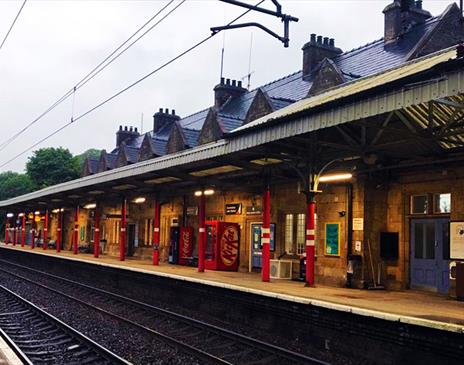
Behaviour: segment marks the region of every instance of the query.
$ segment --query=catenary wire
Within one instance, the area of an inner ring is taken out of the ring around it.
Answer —
[[[19,10],[12,23],[3,40],[1,44],[0,45],[0,50],[1,50],[5,43],[14,26],[22,11],[27,1],[28,0],[24,0]]]
[[[62,126],[50,134],[33,144],[7,161],[0,165],[1,168],[12,162],[29,151],[68,127],[91,113],[130,89],[154,74],[158,72],[185,55],[189,53],[218,34],[220,32],[216,32],[198,42],[189,48],[147,74],[101,102]],[[250,12],[251,8],[228,23],[227,26],[232,24]],[[254,6],[258,6],[266,0],[262,0]]]
[[[102,61],[96,66],[72,88],[61,97],[42,113],[28,124],[11,137],[0,144],[0,152],[3,150],[22,134],[55,108],[70,97],[70,96],[75,94],[75,92],[89,82],[118,58],[143,37],[152,30],[187,0],[184,0],[178,4],[131,43],[120,52],[116,53],[120,50],[127,44],[142,30],[164,11],[169,6],[175,1],[171,0],[157,12],[131,35],[129,38],[122,43]]]

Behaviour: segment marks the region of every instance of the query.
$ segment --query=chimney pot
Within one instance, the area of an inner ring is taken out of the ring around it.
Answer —
[[[225,78],[223,77],[221,77],[221,81],[220,84],[223,85],[225,84]]]
[[[329,45],[329,38],[328,37],[324,37],[323,40],[323,44],[327,46]]]
[[[120,131],[124,130],[123,129],[122,125],[120,125],[119,128]]]
[[[124,128],[124,131],[128,131],[128,127],[126,125]]]
[[[228,85],[229,86],[231,81],[228,77],[226,80],[226,85]]]
[[[235,87],[236,87],[236,80],[232,80],[232,86]]]
[[[175,111],[173,108],[171,111],[172,115],[176,115]]]
[[[134,129],[135,133],[139,132],[138,131],[138,128],[136,126]]]
[[[169,114],[169,110],[167,107],[165,110],[166,115],[167,114]]]
[[[323,40],[323,37],[321,36],[317,36],[317,42],[318,44],[322,44]]]
[[[242,81],[238,81],[238,87],[241,88],[242,88]]]
[[[133,127],[131,126],[129,129],[130,133],[131,132],[133,131]]]
[[[316,34],[314,33],[313,32],[310,36],[310,40],[312,43],[316,43]]]
[[[335,47],[335,39],[333,38],[332,37],[329,41],[329,45],[332,47]]]

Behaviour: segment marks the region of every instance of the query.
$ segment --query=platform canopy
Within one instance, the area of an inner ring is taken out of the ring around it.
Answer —
[[[233,131],[220,140],[190,149],[74,180],[0,202],[0,210],[21,210],[41,206],[60,207],[102,199],[107,200],[124,195],[128,197],[158,192],[167,198],[189,192],[203,186],[214,186],[217,190],[256,191],[262,187],[264,179],[271,179],[272,183],[289,182],[303,178],[308,166],[315,169],[333,160],[350,160],[340,163],[360,174],[444,163],[455,163],[464,160],[464,58],[457,58],[457,51],[454,47],[418,59],[382,73],[359,79],[303,100],[247,124]]]

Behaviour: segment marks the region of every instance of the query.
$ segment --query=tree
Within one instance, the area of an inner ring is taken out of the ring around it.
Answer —
[[[15,172],[8,171],[6,172],[0,173],[0,201],[4,200],[31,192],[33,189],[33,184],[31,180],[28,175],[24,174],[15,173]]]
[[[79,178],[80,167],[77,159],[73,157],[69,150],[60,147],[58,148],[43,148],[33,152],[33,156],[30,157],[26,165],[26,171],[32,181],[34,188],[39,189],[58,184],[64,182]]]
[[[102,150],[94,149],[89,149],[79,155],[76,155],[75,158],[80,169],[81,168],[82,168],[84,162],[87,157],[90,157],[98,159],[100,157],[101,151]]]

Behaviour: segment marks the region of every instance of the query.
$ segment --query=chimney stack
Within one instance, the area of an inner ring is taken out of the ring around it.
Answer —
[[[157,133],[167,125],[172,124],[181,119],[180,116],[176,115],[174,108],[171,113],[167,107],[163,112],[163,108],[159,108],[159,111],[153,115],[153,133]]]
[[[116,147],[120,147],[123,142],[127,142],[127,141],[140,135],[137,128],[133,128],[131,125],[129,129],[128,126],[124,126],[124,130],[122,125],[120,125],[118,130],[116,134]]]
[[[242,81],[221,78],[220,84],[219,84],[214,87],[215,99],[215,107],[217,110],[221,108],[229,98],[238,97],[248,91],[242,87]]]
[[[426,19],[431,18],[431,13],[423,9],[421,0],[416,1],[412,0],[403,0],[399,1],[395,1],[386,7],[383,11],[385,18],[385,22],[384,39],[385,43],[390,43],[395,41],[410,29],[413,25],[424,23]]]
[[[310,36],[310,41],[303,46],[303,78],[306,79],[311,73],[320,63],[320,62],[326,58],[332,59],[343,52],[340,48],[335,47],[335,40],[332,38],[324,37],[320,35],[312,34]]]

